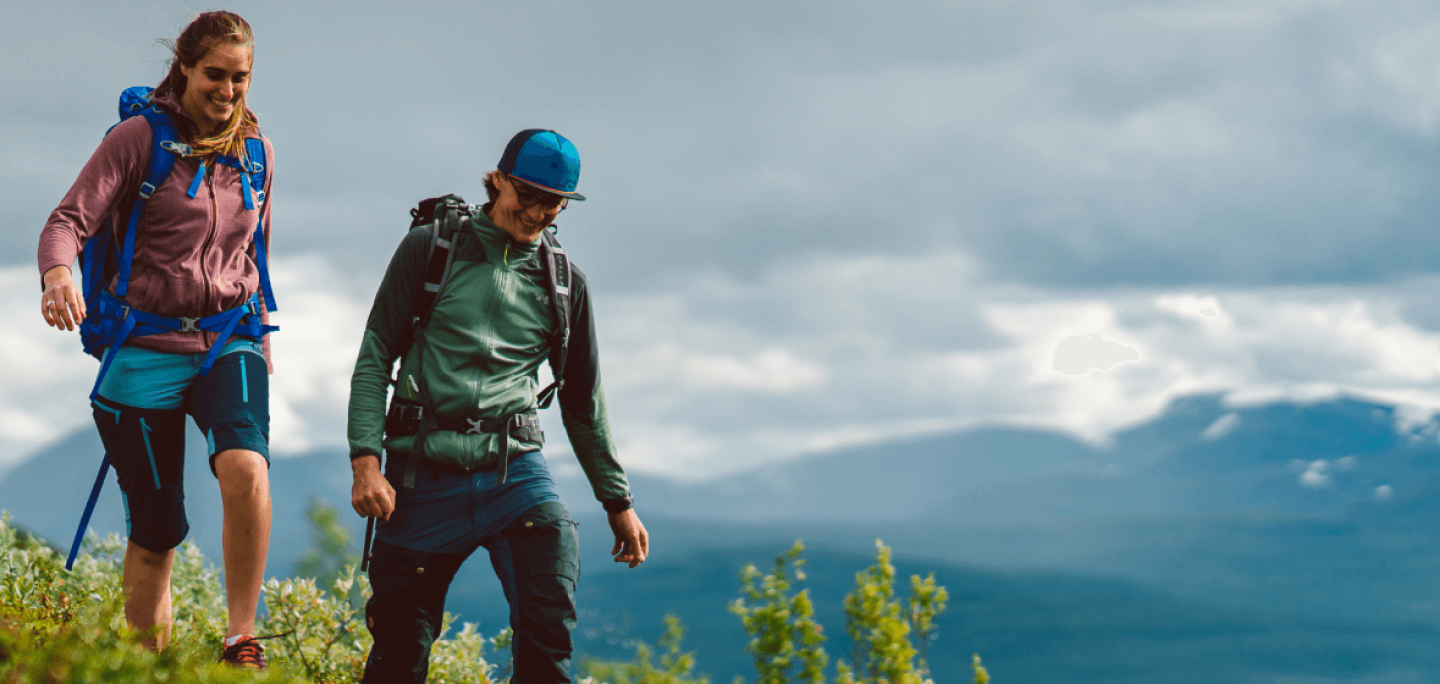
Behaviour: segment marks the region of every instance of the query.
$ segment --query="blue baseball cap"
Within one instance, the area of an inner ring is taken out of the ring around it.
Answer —
[[[575,192],[580,172],[580,159],[575,146],[567,139],[554,131],[545,129],[527,129],[518,133],[510,140],[496,169],[508,176],[540,190],[574,200],[585,200],[585,197]]]

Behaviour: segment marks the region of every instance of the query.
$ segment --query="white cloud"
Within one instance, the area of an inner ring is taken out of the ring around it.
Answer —
[[[1105,371],[1120,363],[1140,360],[1139,350],[1104,339],[1097,334],[1063,337],[1056,346],[1052,368],[1056,371],[1069,375],[1081,375],[1093,370]]]
[[[646,378],[664,378],[684,389],[696,392],[747,392],[782,395],[813,387],[824,382],[825,374],[821,367],[803,359],[790,350],[777,348],[760,349],[744,355],[687,349],[671,341],[665,340],[624,354],[619,360],[621,367],[635,369]],[[626,373],[616,385],[622,387],[639,379]]]
[[[1333,481],[1331,465],[1328,461],[1321,459],[1311,462],[1306,470],[1301,474],[1299,481],[1302,486],[1313,488],[1321,488],[1329,486]]]
[[[1240,416],[1236,413],[1231,412],[1224,415],[1216,420],[1202,432],[1201,436],[1203,440],[1211,441],[1219,439],[1231,433],[1241,422]]]
[[[350,380],[373,293],[346,292],[347,279],[330,261],[316,254],[275,260],[273,282],[280,308],[271,318],[282,329],[271,337],[275,373],[271,375],[271,446],[281,456],[324,447],[346,446],[346,416]]]
[[[1388,501],[1392,499],[1394,495],[1394,491],[1391,485],[1386,484],[1377,486],[1374,491],[1374,498],[1378,501]]]

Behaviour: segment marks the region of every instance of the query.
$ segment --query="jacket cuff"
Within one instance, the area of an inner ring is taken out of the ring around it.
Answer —
[[[351,451],[349,457],[351,461],[364,456],[375,456],[378,460],[381,456],[381,453],[377,450],[367,447],[362,447]]]
[[[626,493],[626,495],[602,501],[602,505],[605,511],[611,514],[623,512],[634,507],[634,499],[632,495]]]

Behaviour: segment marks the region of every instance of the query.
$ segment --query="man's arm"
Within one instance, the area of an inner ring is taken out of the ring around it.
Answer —
[[[577,268],[573,272],[570,325],[570,342],[564,369],[564,385],[558,393],[563,423],[574,451],[592,487],[596,499],[606,505],[608,512],[615,512],[629,496],[628,481],[616,458],[616,450],[611,434],[600,375],[596,334],[586,279]]]
[[[633,568],[643,562],[648,554],[648,534],[634,510],[626,476],[616,457],[616,449],[611,435],[600,376],[595,328],[586,279],[577,267],[573,272],[570,326],[570,343],[564,369],[565,384],[558,393],[563,422],[570,442],[597,498],[605,508],[616,541],[611,553],[615,561],[627,563]]]
[[[388,517],[394,506],[394,492],[380,471],[387,393],[394,361],[410,338],[415,296],[422,283],[430,241],[427,230],[412,230],[400,243],[381,282],[369,315],[352,379],[349,402],[347,433],[352,464],[352,506],[360,516]]]

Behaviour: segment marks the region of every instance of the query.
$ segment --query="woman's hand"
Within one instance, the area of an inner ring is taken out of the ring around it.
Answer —
[[[74,283],[69,266],[54,266],[43,275],[44,288],[42,294],[42,314],[47,324],[57,328],[73,331],[83,320],[86,314],[85,304],[80,288]]]

